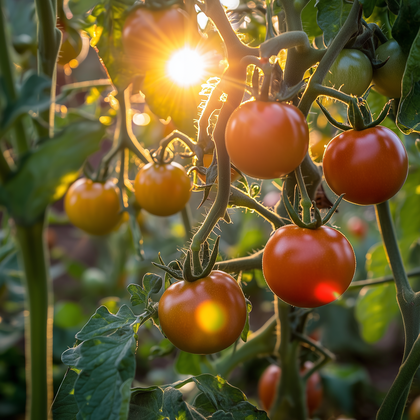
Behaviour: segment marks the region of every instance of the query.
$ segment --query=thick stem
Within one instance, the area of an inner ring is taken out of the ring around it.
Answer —
[[[233,273],[243,271],[247,271],[255,269],[262,269],[262,258],[264,249],[257,252],[247,257],[242,257],[224,261],[219,262],[215,265],[215,269]]]
[[[390,276],[385,276],[381,278],[362,280],[358,281],[354,281],[350,284],[349,288],[356,288],[375,285],[386,283],[395,281],[394,280],[394,276],[392,275],[388,275]],[[412,277],[416,277],[420,276],[420,268],[418,268],[406,273],[408,278]]]
[[[53,313],[51,283],[48,272],[47,253],[43,236],[44,221],[40,221],[31,226],[24,226],[16,225],[16,235],[20,250],[21,259],[24,267],[27,293],[26,298],[28,308],[25,318],[25,343],[27,383],[27,420],[52,419],[49,411],[52,401],[53,394],[52,381],[52,337]]]

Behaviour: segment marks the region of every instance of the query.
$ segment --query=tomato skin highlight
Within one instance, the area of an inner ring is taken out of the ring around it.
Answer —
[[[407,55],[403,53],[397,41],[393,40],[390,40],[376,48],[376,58],[384,62],[389,56],[389,59],[384,66],[373,71],[373,89],[385,96],[392,98],[399,98],[401,95],[402,85],[401,85],[407,59]]]
[[[159,302],[158,313],[160,325],[166,336],[175,346],[184,351],[195,354],[211,354],[222,350],[228,347],[238,339],[243,329],[246,319],[246,302],[242,291],[233,277],[226,273],[215,269],[209,276],[198,280],[194,282],[180,281],[173,284],[164,292]]]
[[[119,195],[115,184],[109,180],[103,183],[99,182],[95,182],[86,178],[80,178],[70,186],[64,200],[64,207],[69,219],[72,224],[88,233],[95,235],[102,235],[111,232],[121,219]]]
[[[281,369],[278,365],[272,364],[265,369],[258,382],[258,391],[259,399],[264,410],[268,412],[273,405],[281,375]],[[323,390],[320,376],[318,372],[314,372],[308,379],[306,385],[306,402],[309,414],[310,416],[319,407],[323,398]],[[313,364],[310,362],[305,362],[305,368],[301,371],[303,372],[308,369],[310,369]]]
[[[296,169],[303,160],[308,149],[309,141],[309,132],[306,120],[298,108],[292,105],[276,102],[249,101],[242,104],[233,112],[227,124],[226,131],[226,147],[232,162],[240,171],[252,177],[260,179],[271,179],[284,176]]]
[[[400,189],[408,176],[408,157],[404,146],[396,134],[386,127],[378,126],[360,131],[353,130],[345,131],[331,140],[324,153],[323,164],[325,180],[334,193],[338,195],[345,193],[344,200],[359,205],[369,205],[378,204],[392,198]]]
[[[175,7],[158,10],[151,10],[144,7],[140,7],[133,10],[128,16],[124,24],[122,35],[122,42],[126,53],[133,64],[138,68],[140,72],[156,68],[157,65],[164,63],[173,52],[184,47],[188,31],[188,16],[180,9]]]
[[[335,300],[345,292],[352,280],[355,271],[356,261],[352,246],[346,238],[338,231],[332,228],[324,226],[314,230],[302,228],[294,225],[287,225],[278,229],[271,237],[267,243],[263,255],[262,266],[264,276],[270,289],[283,301],[294,306],[306,308],[313,308],[325,305]]]
[[[167,164],[147,163],[138,173],[134,182],[134,186],[136,199],[140,206],[153,215],[162,216],[169,216],[175,214],[184,208],[190,198],[191,192],[191,182],[183,166],[175,162]]]
[[[332,65],[327,75],[324,80],[323,85],[330,86],[347,94],[352,94],[360,97],[368,88],[372,80],[372,67],[370,62],[366,55],[359,50],[351,49],[343,49],[340,53]]]

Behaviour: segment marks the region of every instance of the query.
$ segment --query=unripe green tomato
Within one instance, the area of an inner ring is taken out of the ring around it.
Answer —
[[[401,84],[407,59],[407,55],[403,53],[397,41],[393,40],[389,40],[376,49],[376,58],[384,62],[389,56],[389,58],[385,65],[373,72],[373,82],[374,84],[373,89],[385,96],[392,98],[399,98],[401,95]]]
[[[368,57],[359,50],[351,49],[345,49],[341,51],[331,67],[323,82],[324,86],[329,86],[348,94],[360,96],[366,91],[370,84],[372,79],[372,67]]]

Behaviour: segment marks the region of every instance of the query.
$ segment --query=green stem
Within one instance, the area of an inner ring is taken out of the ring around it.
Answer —
[[[262,259],[264,250],[261,250],[247,257],[242,257],[224,261],[219,262],[215,265],[215,269],[233,273],[243,271],[247,271],[257,269],[262,269]]]
[[[350,284],[349,288],[357,288],[361,287],[370,286],[386,283],[393,282],[394,280],[394,276],[392,275],[388,275],[390,276],[385,276],[381,278],[362,280],[358,281],[354,281]],[[420,276],[420,268],[418,268],[411,271],[406,273],[406,274],[408,278],[412,277],[416,277]]]
[[[351,99],[352,99],[350,95],[348,95],[343,92],[338,90],[331,87],[325,86],[321,84],[313,83],[313,84],[312,88],[317,92],[317,96],[326,96],[326,97],[335,99],[341,102],[346,104],[350,103]]]
[[[227,377],[232,370],[241,363],[258,357],[267,356],[273,354],[276,341],[275,335],[276,323],[276,317],[272,316],[259,330],[251,334],[246,343],[238,345],[235,352],[231,351],[223,354],[223,356],[215,361],[213,365],[215,371],[223,377]]]
[[[53,394],[52,381],[52,336],[53,314],[51,283],[48,272],[47,253],[43,237],[44,221],[40,221],[31,226],[24,226],[16,225],[16,234],[25,273],[26,285],[27,292],[26,296],[28,312],[25,318],[25,327],[26,347],[25,345],[27,380],[27,420],[51,419],[49,411],[52,401]]]
[[[0,0],[0,68],[3,80],[3,87],[4,87],[8,104],[14,103],[18,98],[15,86],[14,73],[14,67],[9,52],[10,41],[8,44],[6,29],[6,18],[4,12],[3,0]],[[24,126],[22,120],[18,119],[15,124],[14,131],[15,129],[15,142],[14,147],[18,155],[26,153],[29,148],[29,144]]]
[[[187,204],[181,211],[181,215],[185,230],[187,242],[191,239],[192,233],[191,212],[188,202]]]
[[[312,203],[307,191],[305,183],[302,175],[301,166],[297,166],[299,167],[295,171],[295,175],[297,182],[301,198],[300,202],[303,212],[303,222],[308,225],[311,221],[311,209]]]

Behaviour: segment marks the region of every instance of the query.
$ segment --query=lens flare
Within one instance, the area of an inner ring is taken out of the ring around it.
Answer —
[[[211,333],[215,333],[221,330],[225,325],[227,321],[227,317],[224,309],[218,303],[210,301],[205,301],[199,305],[196,310],[196,316],[198,325],[205,331]]]
[[[171,79],[181,86],[190,86],[198,83],[203,77],[205,69],[205,65],[203,57],[197,52],[188,48],[185,48],[174,53],[167,64],[167,73]]]
[[[329,303],[337,299],[337,298],[342,294],[337,291],[337,288],[333,285],[326,283],[321,283],[315,287],[314,293],[317,299],[322,302]]]

